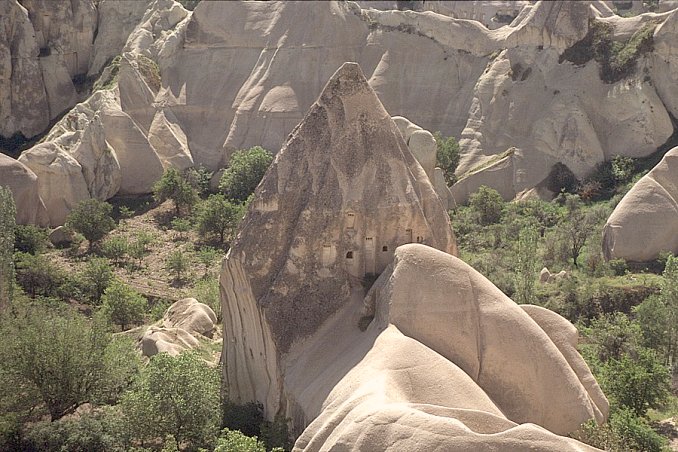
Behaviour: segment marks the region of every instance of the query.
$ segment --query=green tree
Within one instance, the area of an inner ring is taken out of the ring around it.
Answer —
[[[217,436],[219,425],[220,403],[220,379],[218,370],[209,366],[195,352],[186,352],[174,357],[163,353],[153,356],[134,387],[124,395],[120,402],[126,421],[126,428],[130,437],[143,442],[171,434],[179,444],[188,443],[193,447],[210,445]]]
[[[174,218],[171,223],[172,229],[178,233],[175,239],[182,241],[187,239],[185,233],[191,230],[192,226],[191,221],[186,218]]]
[[[125,380],[129,382],[138,365],[137,354],[131,346],[116,349],[122,355],[112,359],[110,355],[113,340],[112,336],[80,315],[68,309],[57,313],[40,306],[29,306],[21,305],[0,319],[0,333],[4,339],[0,343],[0,383],[3,388],[12,388],[12,391],[0,391],[0,407],[14,406],[10,409],[37,411],[46,409],[53,421],[75,411],[77,407],[86,402],[95,402],[103,387],[108,387],[107,400],[116,400]],[[106,381],[117,381],[117,389],[107,385]],[[17,408],[16,401],[21,401]]]
[[[163,202],[168,199],[172,200],[175,207],[175,212],[177,216],[181,216],[182,210],[190,211],[192,207],[198,200],[198,193],[190,184],[187,180],[182,177],[178,170],[169,167],[165,172],[161,178],[154,184],[153,189],[154,198],[158,202]]]
[[[12,298],[14,281],[14,265],[13,254],[15,239],[15,231],[16,225],[15,221],[16,209],[12,193],[8,188],[0,186],[0,311],[11,302]]]
[[[565,197],[565,203],[567,210],[567,216],[568,220],[559,225],[559,232],[566,242],[569,253],[575,267],[578,268],[578,259],[583,249],[590,237],[597,223],[596,212],[589,210],[585,210],[579,196],[566,194]]]
[[[111,216],[112,208],[111,204],[94,199],[88,199],[80,202],[69,214],[66,221],[66,225],[75,231],[80,233],[89,241],[89,251],[91,252],[95,244],[96,244],[115,228],[115,222]]]
[[[224,243],[225,238],[233,235],[243,215],[243,209],[241,205],[235,204],[230,201],[222,194],[216,194],[211,196],[201,204],[197,214],[197,223],[199,234],[215,234],[219,239],[219,243]]]
[[[67,280],[67,276],[62,269],[54,265],[43,255],[35,255],[18,252],[15,256],[16,282],[32,297],[43,296],[48,297],[59,296],[60,290]]]
[[[665,308],[667,314],[666,318],[667,334],[666,362],[675,368],[678,361],[678,257],[671,255],[666,262],[662,280],[660,293],[661,301]]]
[[[235,152],[230,159],[229,166],[224,172],[220,181],[219,188],[225,195],[229,199],[242,203],[252,194],[263,177],[267,170],[273,160],[273,156],[266,150],[259,146],[255,146],[247,150],[240,150]]]
[[[33,225],[17,225],[15,231],[15,239],[14,246],[15,250],[32,254],[38,254],[42,252],[46,249],[48,240],[48,232],[43,228]]]
[[[126,237],[118,235],[109,238],[101,245],[101,253],[106,257],[112,260],[118,266],[124,262],[129,250],[129,243]]]
[[[177,282],[181,282],[185,274],[189,269],[189,265],[190,263],[188,258],[184,252],[180,250],[175,250],[170,253],[166,261],[165,268],[169,271],[173,273]]]
[[[443,137],[439,131],[433,134],[437,145],[436,166],[442,168],[447,185],[450,186],[456,182],[456,177],[455,172],[459,162],[460,157],[458,144],[454,137]]]
[[[114,276],[113,270],[110,265],[108,260],[103,258],[91,258],[86,264],[81,276],[81,282],[84,295],[88,298],[90,302],[96,305],[100,304],[102,296],[113,280]]]
[[[198,258],[200,262],[204,267],[203,279],[207,279],[210,274],[210,270],[214,265],[215,263],[219,261],[220,255],[218,250],[212,247],[207,246],[199,249],[197,253]]]
[[[113,323],[119,325],[123,331],[126,330],[128,325],[141,323],[145,312],[147,308],[147,300],[140,294],[130,287],[119,281],[114,281],[105,291],[102,297],[102,311],[106,317]]]
[[[533,304],[535,299],[534,290],[535,282],[538,268],[537,253],[538,236],[537,227],[531,223],[527,223],[521,230],[519,234],[514,271],[515,287],[514,300],[519,304]]]
[[[495,190],[484,185],[479,187],[478,191],[470,196],[469,205],[478,215],[480,224],[485,226],[497,223],[501,220],[503,213],[504,201],[500,194]]]
[[[255,437],[246,436],[239,431],[226,428],[224,428],[217,442],[214,452],[266,452],[266,445]]]

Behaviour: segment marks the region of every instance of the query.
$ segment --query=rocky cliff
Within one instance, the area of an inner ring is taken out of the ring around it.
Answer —
[[[423,168],[411,154],[396,123],[391,119],[356,63],[346,63],[332,76],[320,96],[288,138],[258,188],[239,233],[224,262],[220,281],[224,324],[223,370],[229,397],[236,402],[261,401],[269,419],[278,413],[292,419],[295,431],[302,434],[295,447],[306,450],[325,450],[342,444],[354,450],[406,450],[415,444],[458,450],[483,444],[517,450],[528,445],[542,451],[556,445],[567,450],[585,446],[555,435],[572,431],[588,418],[605,419],[608,403],[574,346],[577,331],[562,318],[535,321],[484,278],[452,256],[457,251],[449,220]],[[537,423],[548,430],[520,423]]]

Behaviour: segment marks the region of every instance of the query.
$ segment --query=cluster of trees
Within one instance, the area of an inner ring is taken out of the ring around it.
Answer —
[[[633,266],[623,261],[605,261],[601,253],[602,227],[623,193],[601,202],[586,201],[578,195],[563,193],[553,202],[535,200],[506,203],[495,190],[483,186],[469,199],[469,205],[461,207],[450,214],[459,245],[461,258],[478,270],[518,303],[537,304],[556,311],[577,325],[582,337],[581,351],[611,403],[610,421],[602,426],[587,423],[577,435],[579,439],[606,450],[627,451],[631,450],[660,451],[666,440],[653,430],[648,417],[652,410],[661,410],[677,402],[670,392],[670,374],[677,371],[678,326],[678,258],[667,254],[658,261],[639,268],[640,273],[631,273]],[[566,270],[569,276],[554,283],[538,284],[539,271],[544,265],[552,271]],[[615,171],[622,173],[626,172],[621,161]],[[630,179],[628,175],[618,174],[619,182]]]
[[[173,227],[182,233],[194,225],[201,235],[212,235],[218,239],[218,243],[222,244],[233,235],[243,215],[248,201],[273,160],[272,154],[259,146],[234,152],[230,159],[229,166],[222,174],[219,185],[219,193],[208,194],[210,172],[193,169],[183,174],[174,169],[169,169],[155,185],[153,190],[155,199],[160,202],[170,199],[174,204],[176,216],[181,218],[173,220]]]

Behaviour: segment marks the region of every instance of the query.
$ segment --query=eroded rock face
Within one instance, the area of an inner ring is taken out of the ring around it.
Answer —
[[[143,355],[149,357],[159,353],[166,353],[175,356],[186,350],[196,348],[200,346],[199,338],[211,338],[215,330],[217,317],[210,307],[193,298],[186,298],[173,303],[167,310],[160,321],[148,328],[140,339],[140,347]]]
[[[395,125],[355,63],[345,63],[331,78],[320,97],[290,136],[256,191],[256,198],[244,220],[242,230],[230,249],[221,277],[225,332],[224,362],[230,397],[237,401],[260,400],[270,414],[287,402],[281,384],[282,359],[293,345],[313,333],[355,293],[362,293],[364,280],[374,279],[391,262],[395,248],[400,244],[418,241],[452,253],[457,250],[448,218],[424,171],[411,154]]]
[[[31,137],[45,130],[49,122],[79,101],[73,79],[87,74],[91,52],[91,45],[97,25],[97,12],[92,0],[57,1],[43,0],[6,0],[0,6],[0,60],[4,68],[0,73],[0,135],[7,137],[20,133],[25,137]]]
[[[604,420],[608,404],[573,345],[572,326],[563,319],[544,314],[543,328],[481,275],[451,255],[457,253],[448,218],[425,172],[408,149],[398,127],[382,106],[356,63],[346,63],[335,73],[301,123],[293,131],[260,184],[239,233],[223,263],[220,281],[224,322],[224,374],[230,399],[236,402],[260,401],[269,419],[278,413],[291,418],[294,432],[301,433],[294,450],[409,450],[418,447],[458,450],[499,449],[506,450],[587,450],[587,446],[558,435],[571,432],[588,419]]]
[[[607,259],[621,258],[629,261],[644,262],[658,258],[662,250],[678,254],[678,146],[667,153],[657,166],[637,182],[619,203],[604,226],[603,233],[603,252]]]
[[[16,222],[19,224],[35,224],[41,226],[47,226],[49,222],[47,212],[39,193],[37,176],[28,167],[6,155],[0,154],[0,186],[4,186],[9,188],[13,195],[16,207]]]
[[[298,370],[300,400],[314,407],[318,415],[298,439],[294,450],[329,450],[340,445],[348,450],[409,450],[423,445],[444,450],[594,450],[585,445],[553,433],[564,434],[578,428],[580,422],[593,418],[602,421],[607,415],[608,403],[576,348],[577,330],[566,320],[556,314],[538,307],[516,305],[480,274],[456,258],[426,246],[411,244],[397,248],[393,266],[379,278],[366,298],[365,305],[376,317],[363,333],[357,327],[358,315],[348,307],[329,322],[300,357],[306,371]],[[318,380],[336,378],[342,375],[322,400],[314,399],[320,391]]]

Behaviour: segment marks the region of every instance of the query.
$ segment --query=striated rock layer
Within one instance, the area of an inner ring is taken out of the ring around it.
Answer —
[[[678,146],[668,152],[659,163],[646,175],[638,181],[619,203],[605,224],[603,231],[603,252],[607,259],[621,258],[629,261],[644,262],[658,258],[661,253],[667,251],[678,255]]]
[[[482,276],[452,256],[457,251],[448,218],[423,168],[411,154],[398,128],[379,101],[356,63],[346,63],[333,75],[315,104],[290,136],[259,186],[239,233],[224,262],[220,281],[224,324],[223,364],[228,396],[235,402],[261,401],[269,419],[278,413],[292,419],[293,430],[300,435],[295,450],[413,450],[438,446],[447,450],[490,449],[587,450],[583,444],[556,435],[573,431],[588,419],[604,420],[607,414],[607,402],[574,346],[573,327],[557,314],[527,314]]]

